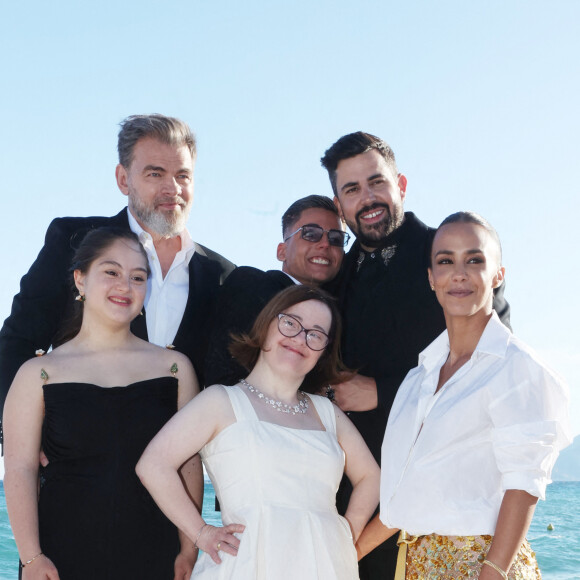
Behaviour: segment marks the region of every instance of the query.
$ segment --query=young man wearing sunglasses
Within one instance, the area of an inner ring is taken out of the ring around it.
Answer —
[[[283,241],[277,246],[277,257],[282,263],[282,269],[265,272],[251,267],[239,267],[231,274],[221,289],[206,364],[206,385],[217,384],[235,385],[247,372],[230,356],[228,349],[231,333],[248,332],[265,304],[277,293],[293,284],[306,284],[320,286],[333,280],[339,271],[344,254],[344,246],[348,243],[349,235],[343,230],[337,209],[330,198],[324,196],[310,195],[295,202],[287,209],[282,218]]]

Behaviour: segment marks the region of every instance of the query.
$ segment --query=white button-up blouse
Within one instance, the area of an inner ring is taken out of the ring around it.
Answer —
[[[401,528],[414,535],[432,534],[459,535],[493,534],[504,492],[509,489],[522,490],[543,499],[553,466],[560,450],[571,442],[568,409],[568,389],[563,380],[540,362],[535,354],[505,327],[494,311],[470,360],[454,374],[435,395],[439,373],[449,354],[447,330],[419,355],[419,366],[410,371],[399,389],[390,414],[382,449],[381,504],[380,520],[388,527]]]

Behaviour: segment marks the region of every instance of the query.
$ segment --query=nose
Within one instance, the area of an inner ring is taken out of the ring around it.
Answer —
[[[326,248],[329,247],[328,232],[323,232],[321,239],[317,242],[317,246],[322,248]]]
[[[363,203],[366,205],[370,205],[376,201],[376,196],[371,186],[367,184],[363,187]]]
[[[174,177],[168,176],[164,183],[164,193],[171,195],[180,195],[182,191],[182,187]]]
[[[128,292],[130,285],[130,281],[129,277],[123,276],[118,276],[116,286],[118,291]]]
[[[454,265],[453,275],[453,279],[456,280],[462,280],[466,278],[466,271],[465,267],[463,263],[459,262]]]

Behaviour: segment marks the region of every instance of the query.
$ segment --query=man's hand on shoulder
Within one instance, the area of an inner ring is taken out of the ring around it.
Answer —
[[[332,385],[334,392],[334,400],[338,405],[342,411],[346,412],[350,411],[359,412],[373,410],[378,406],[378,398],[376,382],[373,378],[367,377],[356,373],[351,379],[342,383],[336,385]]]

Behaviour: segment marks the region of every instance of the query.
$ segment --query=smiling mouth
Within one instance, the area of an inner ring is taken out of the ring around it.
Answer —
[[[448,292],[448,294],[454,297],[458,298],[462,298],[470,295],[474,292],[470,290],[453,290]]]
[[[109,298],[110,301],[116,304],[125,305],[130,305],[132,302],[132,300],[128,298],[110,297]]]
[[[330,260],[320,257],[314,257],[309,259],[310,262],[314,264],[327,266],[330,265]]]
[[[369,213],[361,215],[361,219],[366,220],[371,220],[376,218],[380,216],[384,213],[385,209],[378,209]]]

